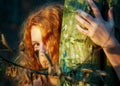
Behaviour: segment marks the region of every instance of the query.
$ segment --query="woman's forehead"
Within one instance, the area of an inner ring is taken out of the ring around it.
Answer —
[[[40,27],[36,25],[35,25],[31,27],[31,40],[34,41],[41,41],[41,34]]]

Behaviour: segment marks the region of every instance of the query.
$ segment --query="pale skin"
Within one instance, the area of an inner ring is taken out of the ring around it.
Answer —
[[[80,23],[77,26],[78,30],[82,33],[90,38],[94,43],[102,48],[111,64],[116,72],[117,75],[120,81],[120,45],[116,39],[114,33],[114,23],[112,11],[112,8],[109,9],[108,14],[108,21],[103,20],[103,19],[99,10],[92,0],[88,0],[88,2],[95,16],[95,18],[83,11],[82,10],[78,10],[78,15],[75,16],[76,20]],[[88,29],[81,28],[84,27]],[[82,26],[82,27],[80,26],[81,24]]]

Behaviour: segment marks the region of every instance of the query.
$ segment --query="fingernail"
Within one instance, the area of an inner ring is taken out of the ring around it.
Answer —
[[[77,9],[77,13],[81,13],[81,12],[80,8],[78,11]]]
[[[78,17],[78,15],[75,15],[75,19],[79,18]]]
[[[92,0],[88,0],[89,3],[93,3],[93,1]]]
[[[110,7],[111,10],[113,10],[113,7]]]
[[[88,0],[88,2],[92,2],[92,0]]]

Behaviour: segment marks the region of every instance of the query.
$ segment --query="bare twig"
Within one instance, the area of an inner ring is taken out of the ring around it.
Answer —
[[[1,41],[3,45],[7,48],[8,48],[8,49],[11,53],[13,51],[8,44],[5,38],[4,34],[1,34]]]

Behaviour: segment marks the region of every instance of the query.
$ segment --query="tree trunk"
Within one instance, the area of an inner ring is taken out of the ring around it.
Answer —
[[[89,86],[87,85],[94,86],[118,86],[118,81],[119,81],[111,65],[104,55],[104,53],[100,47],[95,45],[89,38],[80,33],[79,32],[75,26],[77,22],[75,19],[76,11],[77,9],[81,9],[94,16],[88,4],[87,0],[65,0],[63,16],[62,31],[61,35],[60,52],[60,66],[62,70],[66,76],[70,76],[73,80],[73,83],[71,80],[70,82],[66,80],[65,82],[61,82],[62,84],[66,84],[66,83],[70,86],[70,85]],[[120,29],[117,27],[120,27],[120,25],[118,21],[120,21],[119,13],[116,13],[118,8],[120,8],[119,4],[119,0],[95,0],[95,2],[100,10],[102,15],[105,20],[107,20],[107,12],[110,6],[116,7],[115,8],[114,10],[115,14],[115,27],[116,27],[118,31],[116,32],[120,31]],[[119,33],[116,33],[117,38],[120,38],[120,37]],[[106,76],[102,76],[103,73],[107,74]]]

